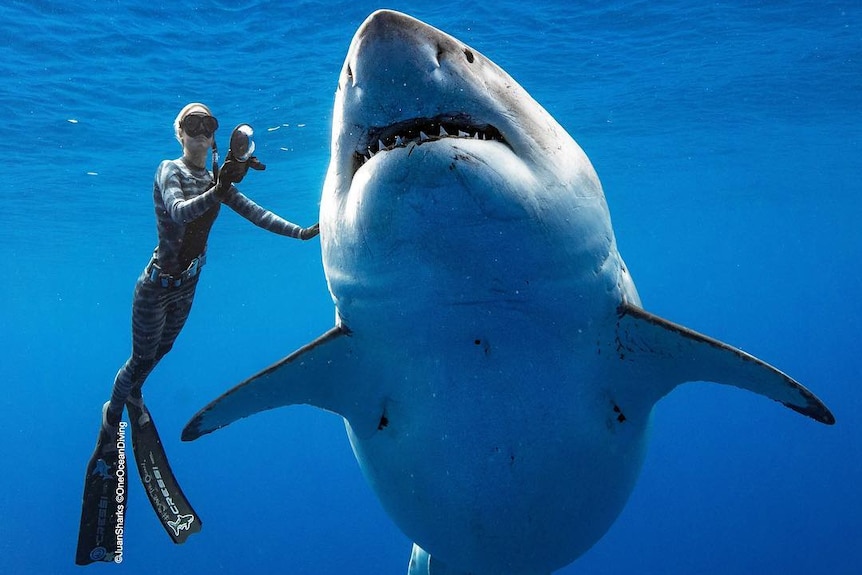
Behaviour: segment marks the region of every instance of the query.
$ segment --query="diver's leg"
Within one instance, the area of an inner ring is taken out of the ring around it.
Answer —
[[[166,304],[167,311],[158,348],[155,357],[157,362],[170,351],[176,339],[186,323],[191,310],[196,290],[198,276],[187,281],[175,291],[168,300]]]
[[[158,343],[156,347],[150,371],[171,350],[176,339],[183,328],[189,316],[192,306],[198,278],[193,278],[166,296],[163,303],[164,314]],[[127,401],[131,401],[139,406],[143,404],[142,395],[142,388],[147,374],[142,378],[133,379],[133,384],[127,396]]]
[[[110,401],[105,412],[107,425],[115,425],[121,419],[124,405],[132,389],[141,387],[158,360],[158,353],[160,348],[167,319],[166,290],[155,284],[143,275],[136,285],[132,309],[132,354],[116,375]]]

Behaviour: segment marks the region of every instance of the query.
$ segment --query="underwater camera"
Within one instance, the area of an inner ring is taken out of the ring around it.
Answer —
[[[253,156],[255,149],[255,144],[253,138],[254,132],[250,124],[240,124],[234,128],[231,135],[228,153],[225,160],[235,160],[241,162],[249,162],[249,167],[256,170],[264,170],[266,166]]]
[[[253,154],[255,150],[255,144],[253,138],[254,131],[251,125],[245,123],[237,125],[231,134],[229,148],[225,161],[233,161],[243,163],[247,163],[248,167],[257,170],[265,170],[266,166],[257,159]],[[218,150],[215,139],[213,137],[212,150],[212,169],[214,181],[218,181],[219,171],[219,161]]]

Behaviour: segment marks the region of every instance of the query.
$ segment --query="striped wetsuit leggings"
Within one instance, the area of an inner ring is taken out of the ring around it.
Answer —
[[[164,287],[159,283],[150,280],[147,272],[148,267],[139,278],[135,286],[132,310],[132,354],[116,375],[108,411],[108,418],[111,423],[116,423],[122,416],[124,406],[131,393],[140,398],[140,390],[149,374],[161,358],[171,349],[176,338],[185,324],[191,309],[199,275],[185,281],[178,287]]]

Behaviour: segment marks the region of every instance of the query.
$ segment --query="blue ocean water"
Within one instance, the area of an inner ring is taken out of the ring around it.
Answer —
[[[857,222],[862,201],[862,6],[857,2],[552,2],[392,1],[383,6],[353,2],[206,1],[70,3],[8,0],[0,9],[4,56],[0,61],[0,140],[5,146],[0,222],[1,300],[0,421],[0,573],[80,573],[73,564],[83,475],[114,374],[128,355],[131,290],[155,243],[150,183],[159,160],[180,155],[170,123],[186,101],[207,101],[225,128],[244,121],[253,124],[267,172],[252,174],[242,187],[255,201],[304,226],[314,222],[328,158],[332,100],[340,67],[354,30],[375,7],[401,9],[460,38],[501,65],[559,120],[589,154],[603,182],[620,246],[648,310],[753,352],[806,384],[832,408],[839,422],[830,429],[758,396],[715,385],[695,384],[680,387],[656,407],[652,442],[640,482],[619,521],[591,551],[559,574],[862,573],[862,482],[860,360],[862,234]],[[300,243],[263,232],[224,211],[210,239],[209,258],[190,321],[171,352],[149,378],[145,393],[182,486],[204,519],[204,530],[181,547],[170,544],[133,477],[123,566],[86,568],[145,573],[405,573],[411,542],[392,524],[361,477],[338,417],[308,408],[277,409],[193,444],[180,443],[179,432],[190,416],[214,396],[328,329],[333,317],[316,243]]]

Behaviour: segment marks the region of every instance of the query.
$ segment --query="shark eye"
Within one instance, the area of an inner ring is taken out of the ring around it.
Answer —
[[[464,49],[464,53],[468,62],[473,64],[474,59],[474,55],[471,50],[467,49]]]

